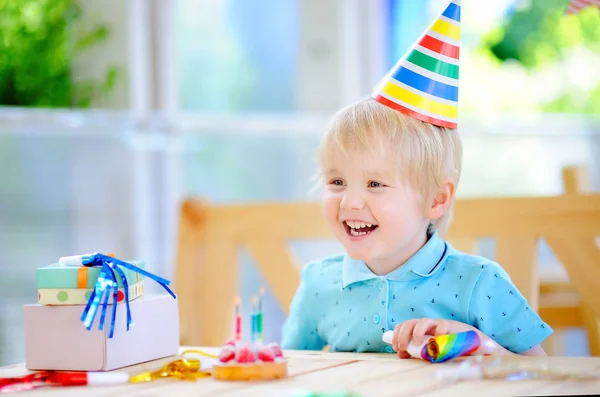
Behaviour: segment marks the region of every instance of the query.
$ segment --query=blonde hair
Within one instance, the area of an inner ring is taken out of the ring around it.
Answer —
[[[340,110],[333,117],[319,148],[319,162],[321,172],[328,167],[328,161],[331,151],[336,149],[344,151],[351,149],[365,150],[376,153],[386,150],[386,155],[390,153],[402,176],[419,195],[420,199],[426,203],[430,202],[441,189],[446,180],[450,177],[457,186],[461,175],[462,144],[458,131],[429,124],[408,116],[368,98]],[[447,228],[452,216],[452,204],[443,215],[429,226],[428,233],[439,230],[443,233]]]

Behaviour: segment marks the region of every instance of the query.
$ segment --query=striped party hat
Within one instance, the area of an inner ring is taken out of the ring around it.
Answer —
[[[598,7],[600,10],[600,0],[571,0],[568,4],[565,10],[565,14],[569,15],[571,14],[575,14],[579,13],[582,9],[592,6]]]
[[[452,129],[457,128],[458,112],[458,95],[460,28],[460,15],[461,11],[460,0],[453,0],[445,10],[408,51],[402,59],[398,61],[378,85],[372,94],[373,98],[379,102],[412,117],[431,124]]]

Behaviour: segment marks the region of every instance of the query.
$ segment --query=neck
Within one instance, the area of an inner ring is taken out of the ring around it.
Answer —
[[[370,270],[375,274],[379,276],[383,276],[388,274],[400,267],[405,263],[428,242],[428,237],[426,231],[417,233],[411,239],[407,241],[395,251],[395,252],[388,256],[380,258],[372,258],[367,264]]]

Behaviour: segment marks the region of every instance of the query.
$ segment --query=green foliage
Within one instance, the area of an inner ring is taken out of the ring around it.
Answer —
[[[6,105],[32,107],[88,107],[96,96],[105,94],[111,91],[117,82],[119,73],[117,67],[109,67],[103,82],[88,81],[79,83],[73,82],[72,63],[75,55],[100,43],[108,37],[109,31],[106,26],[96,26],[92,31],[81,34],[79,24],[81,16],[81,9],[74,0],[0,0],[0,88],[0,105]]]
[[[569,0],[529,0],[529,6],[516,10],[500,29],[491,33],[483,40],[497,58],[503,61],[510,59],[516,60],[528,68],[534,69],[549,63],[558,61],[565,58],[565,51],[577,45],[582,45],[600,53],[600,13],[597,7],[588,7],[576,15],[564,15],[565,8]]]
[[[600,85],[596,85],[583,95],[580,91],[570,90],[568,91],[558,98],[543,104],[542,110],[546,112],[569,113],[573,112],[575,110],[580,113],[598,117],[600,116]]]
[[[575,15],[565,15],[565,10],[570,0],[521,0],[522,7],[514,12],[503,25],[489,32],[483,39],[484,51],[488,51],[497,60],[504,62],[510,60],[516,61],[532,74],[548,66],[567,60],[571,49],[583,46],[600,57],[600,10],[596,7],[588,7]],[[582,113],[599,116],[600,112],[600,86],[591,85],[587,90],[569,88],[557,98],[549,98],[547,102],[539,104],[540,111],[575,113]]]

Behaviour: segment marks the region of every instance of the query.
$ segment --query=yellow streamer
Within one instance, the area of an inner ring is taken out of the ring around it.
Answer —
[[[197,355],[215,359],[218,357],[199,350],[191,349],[182,352],[180,359],[168,363],[158,370],[141,373],[130,377],[130,383],[135,383],[148,382],[164,378],[174,378],[187,381],[194,381],[200,378],[211,376],[211,372],[206,370],[200,370],[201,366],[201,361],[198,359],[190,358],[190,356]]]

